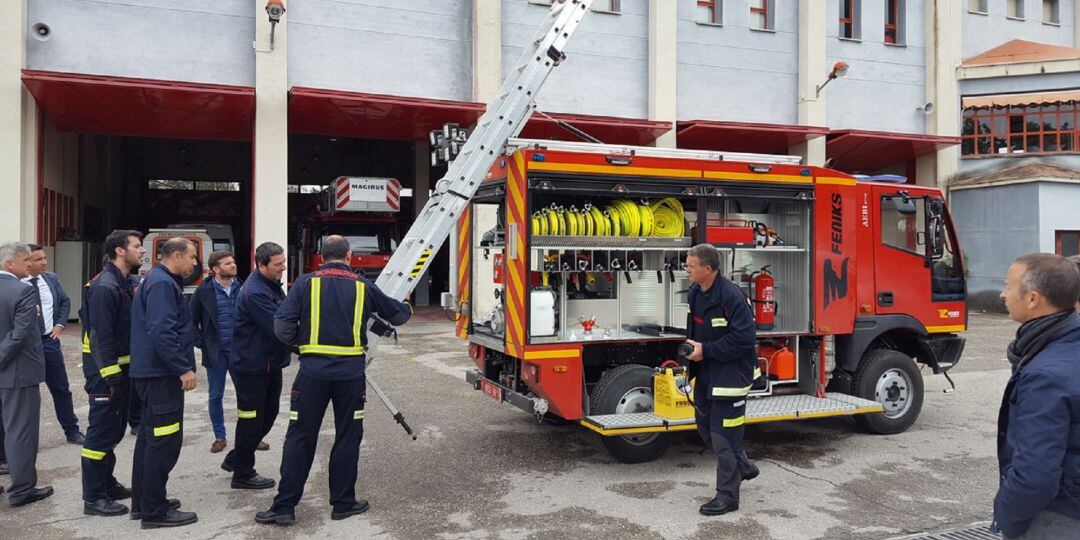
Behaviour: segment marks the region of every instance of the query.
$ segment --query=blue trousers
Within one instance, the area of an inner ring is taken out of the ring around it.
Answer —
[[[214,434],[216,439],[224,439],[227,435],[225,424],[223,408],[223,397],[227,375],[229,371],[229,362],[225,359],[219,358],[214,368],[206,368],[208,383],[208,410]]]
[[[45,337],[42,342],[44,355],[46,377],[45,381],[53,399],[56,417],[66,435],[79,431],[78,420],[73,409],[73,399],[59,340]]]

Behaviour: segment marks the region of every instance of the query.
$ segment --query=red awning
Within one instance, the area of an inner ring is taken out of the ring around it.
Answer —
[[[555,120],[563,121],[607,144],[618,144],[642,146],[653,142],[661,135],[672,129],[671,122],[601,116],[548,113],[552,120],[534,111],[532,116],[519,136],[523,138],[560,140],[585,142],[582,138],[559,126]]]
[[[790,147],[815,138],[829,134],[829,128],[823,127],[697,120],[678,122],[678,147],[703,150],[776,154],[787,154]]]
[[[828,158],[835,158],[835,163],[833,168],[851,173],[874,172],[895,164],[908,161],[960,143],[959,137],[852,130],[839,130],[829,135],[826,152]]]
[[[61,131],[131,136],[218,140],[251,140],[254,114],[254,88],[248,87],[207,84],[24,70],[22,80],[50,121]]]
[[[414,140],[427,140],[431,130],[440,129],[447,123],[456,123],[464,127],[472,126],[484,111],[486,106],[478,103],[371,94],[297,87],[293,87],[290,93],[289,114],[289,132],[296,133],[375,139]]]

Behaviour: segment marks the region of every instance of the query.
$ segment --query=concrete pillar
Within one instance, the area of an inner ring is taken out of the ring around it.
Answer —
[[[957,69],[961,61],[961,19],[964,8],[961,3],[950,0],[927,0],[926,29],[926,100],[934,104],[934,112],[926,117],[926,133],[935,135],[959,136],[960,102]],[[920,159],[917,163],[920,184],[937,186],[944,190],[948,179],[958,171],[959,146],[952,146]],[[929,160],[934,162],[933,177],[922,175],[930,170]]]
[[[826,105],[827,91],[818,96],[816,90],[817,86],[824,80],[828,72],[826,46],[827,3],[819,0],[799,0],[799,42],[798,107],[797,120],[799,125],[818,126],[827,126]],[[802,156],[804,164],[822,166],[826,159],[826,137],[819,137],[789,148],[789,153]]]
[[[263,242],[272,241],[286,247],[288,240],[287,232],[288,136],[288,93],[287,46],[288,12],[283,16],[281,22],[276,25],[273,50],[270,44],[270,26],[266,10],[266,0],[254,0],[256,26],[254,46],[255,56],[255,125],[253,147],[254,159],[253,184],[253,248]]]
[[[0,212],[0,242],[17,240],[27,242],[36,241],[37,194],[36,177],[36,156],[37,120],[34,100],[25,89],[21,81],[21,72],[25,64],[25,54],[26,0],[16,0],[4,17],[0,17],[0,200],[6,201],[4,212]]]
[[[488,103],[493,100],[502,84],[502,0],[473,0],[472,23],[472,48],[473,72],[472,97],[473,101]]]
[[[1080,48],[1080,2],[1074,2],[1073,8],[1074,16],[1074,41],[1073,48]]]
[[[675,148],[677,145],[675,123],[677,119],[677,3],[670,0],[649,0],[649,19],[648,74],[649,83],[648,104],[649,120],[672,122],[672,129],[658,138],[652,145],[659,147]]]
[[[413,194],[414,202],[414,218],[419,216],[429,197],[429,192],[431,188],[430,143],[426,141],[419,141],[414,144],[414,180]],[[429,271],[425,271],[414,289],[416,306],[424,306],[429,305]],[[452,244],[450,250],[454,250]],[[406,231],[401,231],[402,235]]]

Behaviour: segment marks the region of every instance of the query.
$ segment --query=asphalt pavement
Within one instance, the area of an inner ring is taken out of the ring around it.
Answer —
[[[941,531],[990,520],[996,483],[995,426],[998,403],[1009,373],[1004,350],[1017,326],[1002,315],[984,314],[971,316],[967,350],[953,374],[958,390],[946,394],[946,379],[924,371],[926,395],[921,417],[911,429],[896,436],[861,434],[848,417],[747,427],[747,452],[761,467],[761,477],[743,484],[740,512],[712,518],[699,515],[696,508],[711,496],[714,462],[691,433],[682,435],[661,460],[632,466],[614,461],[601,447],[597,436],[578,426],[538,424],[532,417],[508,405],[497,403],[464,383],[464,372],[472,367],[464,343],[453,336],[452,324],[433,315],[401,327],[398,344],[385,346],[370,372],[401,408],[420,437],[411,442],[377,401],[368,403],[357,493],[373,505],[368,513],[341,521],[330,521],[327,462],[334,431],[329,414],[320,435],[318,455],[293,527],[258,526],[252,516],[270,505],[274,491],[230,490],[229,475],[218,468],[224,455],[209,453],[213,435],[206,411],[206,379],[200,372],[197,389],[187,394],[183,452],[169,482],[169,494],[199,516],[198,524],[167,531],[144,531],[126,517],[87,517],[82,514],[79,447],[65,443],[44,384],[39,483],[55,487],[54,497],[16,510],[0,503],[0,538],[103,538],[133,535],[164,538],[289,538],[305,536],[328,538],[595,538],[886,539],[924,531]],[[257,453],[259,473],[277,479],[288,409],[287,389],[296,373],[296,363],[286,370],[281,419],[267,438],[271,451]],[[69,329],[62,340],[79,417],[86,418],[77,329]],[[134,436],[127,436],[118,448],[117,477],[129,484]],[[226,392],[226,417],[231,437],[235,420],[235,396],[230,385]]]

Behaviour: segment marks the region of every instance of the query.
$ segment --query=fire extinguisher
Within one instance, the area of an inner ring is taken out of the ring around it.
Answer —
[[[755,318],[758,330],[773,330],[778,306],[775,294],[775,279],[769,270],[770,265],[765,265],[761,270],[750,275],[750,279],[753,285],[753,295],[752,299],[755,309]]]

